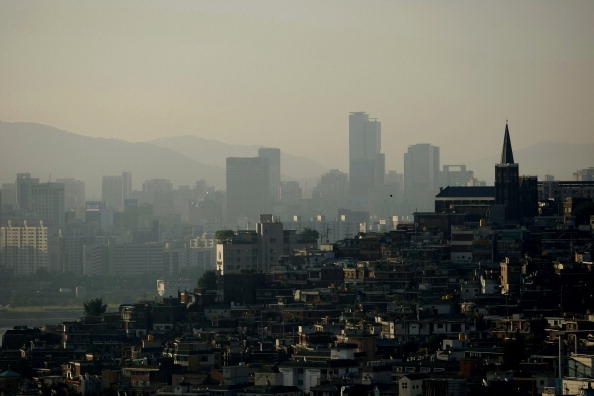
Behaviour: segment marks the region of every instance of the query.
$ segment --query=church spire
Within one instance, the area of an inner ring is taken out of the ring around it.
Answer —
[[[506,123],[505,131],[501,160],[500,164],[514,164],[513,152],[512,151],[511,141],[509,133],[508,124],[506,120]]]

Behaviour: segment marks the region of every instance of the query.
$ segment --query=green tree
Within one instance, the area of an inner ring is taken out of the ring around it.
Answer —
[[[210,290],[217,290],[218,288],[217,274],[215,270],[210,270],[205,272],[204,272],[202,276],[198,279],[198,286],[205,289]]]
[[[307,243],[316,243],[319,237],[319,232],[316,230],[306,227],[301,230],[300,234],[300,241]]]
[[[215,234],[215,239],[216,239],[218,243],[223,243],[231,239],[234,235],[234,231],[232,230],[218,230]]]
[[[84,309],[84,313],[88,316],[99,316],[105,312],[107,308],[107,304],[104,304],[102,298],[95,298],[87,300],[83,303]]]

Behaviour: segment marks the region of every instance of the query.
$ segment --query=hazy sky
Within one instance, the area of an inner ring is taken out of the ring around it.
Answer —
[[[39,122],[84,135],[142,141],[164,136],[193,135],[230,143],[265,145],[314,159],[329,167],[348,171],[348,113],[363,110],[382,121],[383,148],[389,169],[403,170],[402,153],[413,143],[430,143],[441,147],[442,163],[456,164],[471,159],[500,153],[506,118],[515,150],[537,141],[593,142],[594,132],[594,1],[557,0],[509,1],[409,1],[387,0],[294,1],[272,0],[56,1],[0,0],[0,120]]]

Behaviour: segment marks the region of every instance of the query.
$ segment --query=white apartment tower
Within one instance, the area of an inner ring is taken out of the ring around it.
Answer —
[[[29,225],[25,220],[22,226],[13,225],[12,221],[9,220],[6,227],[0,227],[0,265],[12,269],[15,275],[25,275],[35,273],[38,269],[43,268],[49,269],[48,238],[48,230],[41,220],[37,225]]]

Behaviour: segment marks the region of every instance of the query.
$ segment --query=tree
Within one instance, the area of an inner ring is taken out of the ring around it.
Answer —
[[[300,234],[300,241],[307,243],[316,243],[319,237],[319,232],[316,230],[306,227],[301,230]]]
[[[104,304],[102,298],[95,298],[87,300],[83,303],[84,309],[84,313],[88,316],[99,316],[105,312],[107,308],[107,304]]]
[[[217,230],[215,234],[215,239],[216,239],[218,243],[223,243],[231,239],[234,235],[234,231],[232,230]]]
[[[218,290],[217,274],[215,270],[210,270],[205,272],[204,272],[202,276],[198,279],[198,286],[205,289],[210,290]]]

